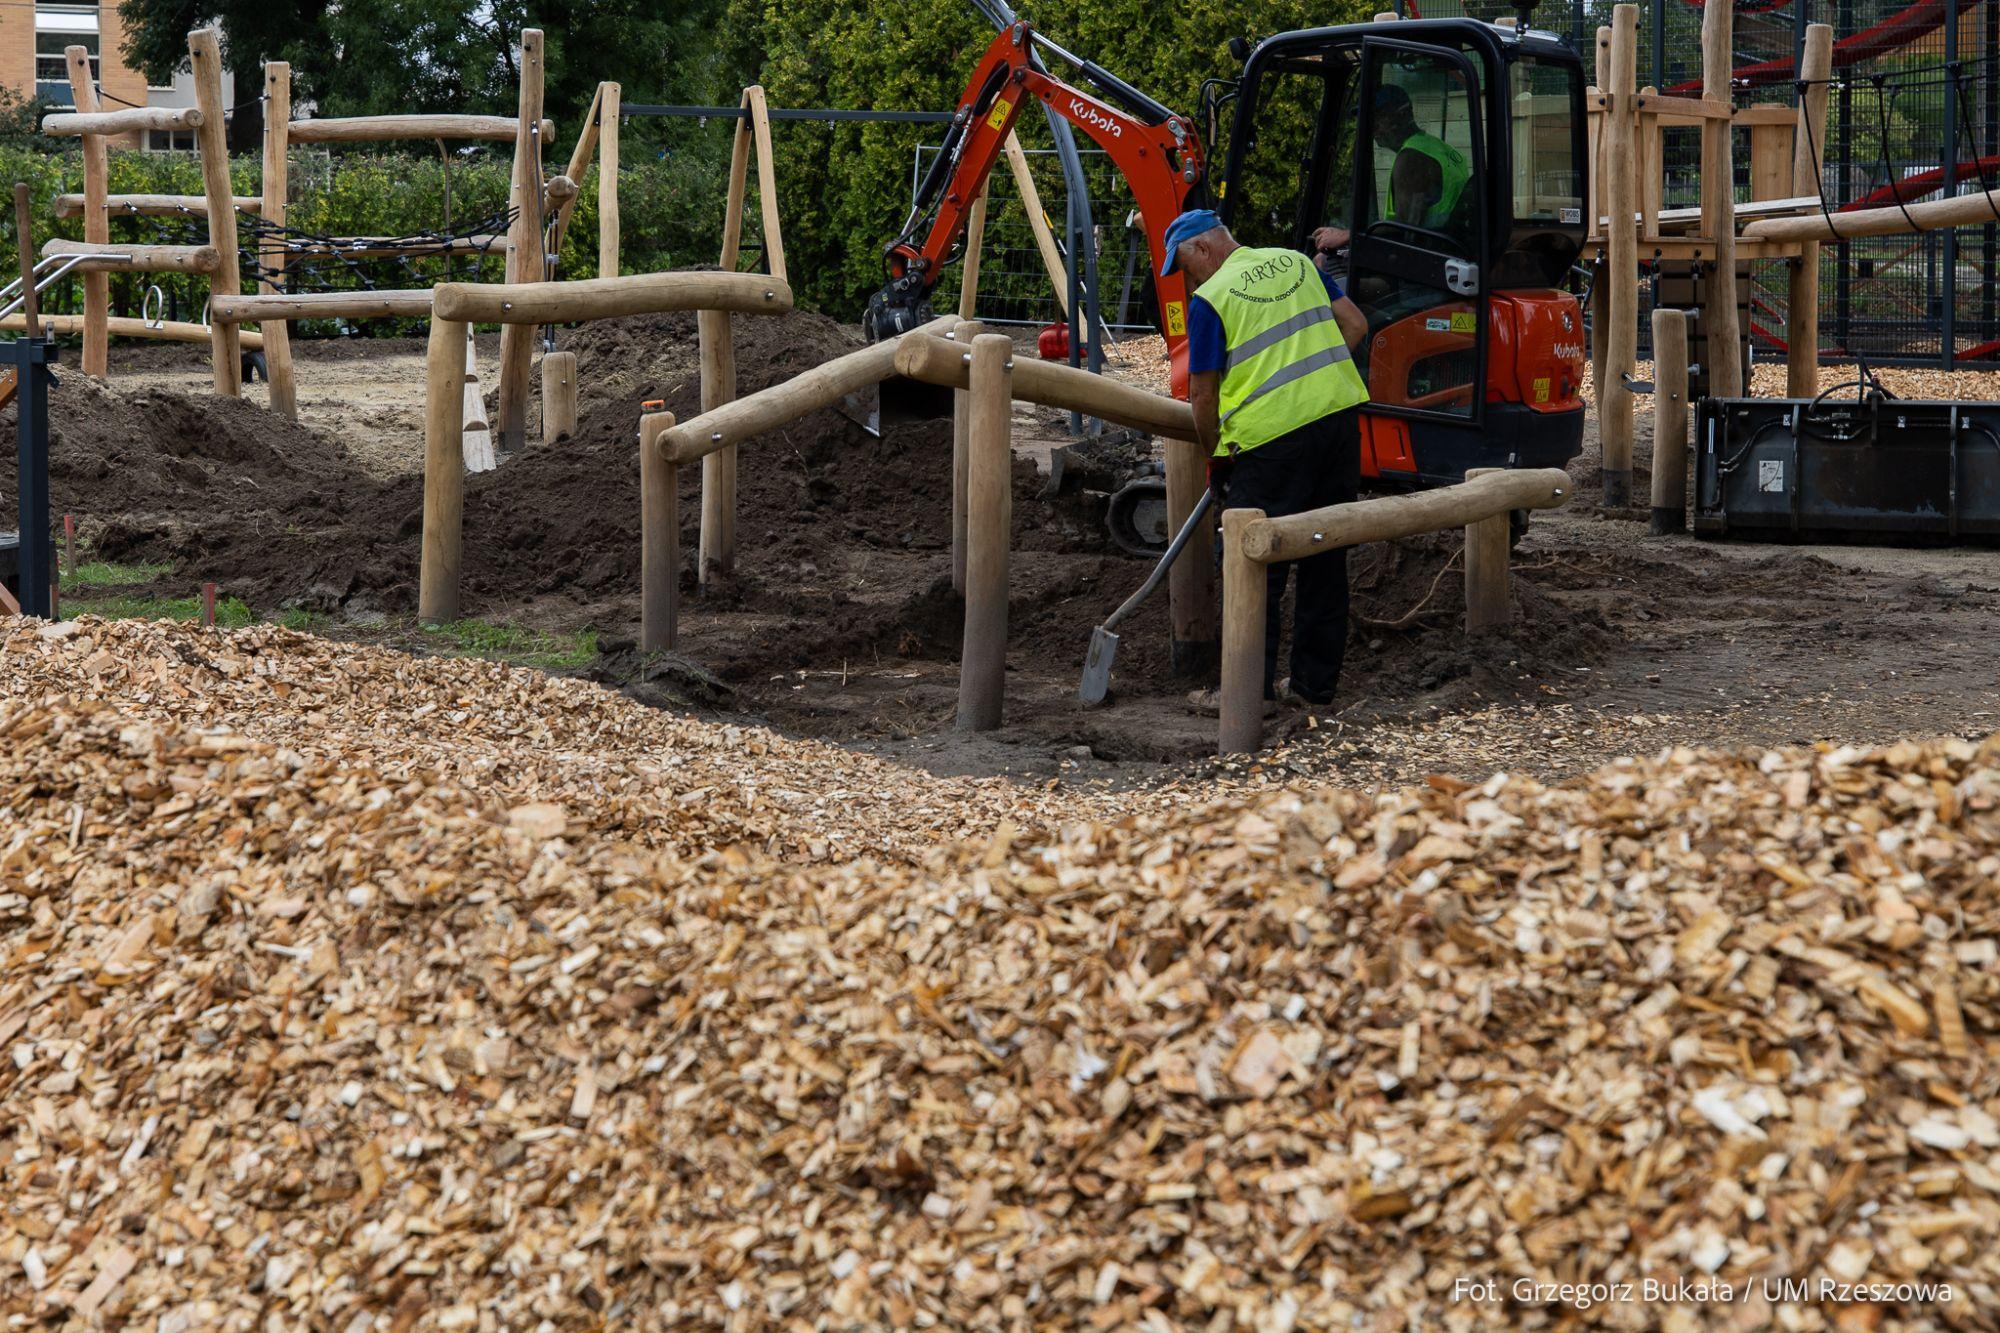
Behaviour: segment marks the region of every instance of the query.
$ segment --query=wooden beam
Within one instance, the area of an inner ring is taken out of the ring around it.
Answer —
[[[509,202],[514,211],[506,257],[505,278],[510,285],[540,284],[544,279],[542,196],[542,154],[550,140],[542,135],[544,41],[541,29],[527,28],[521,32],[519,102]],[[494,429],[496,453],[503,459],[525,444],[533,336],[531,328],[510,323],[502,331],[498,378],[498,407]],[[490,322],[470,316],[468,322]]]
[[[1704,293],[1701,312],[1710,394],[1719,397],[1738,397],[1744,389],[1740,350],[1741,326],[1737,298],[1732,122],[1710,120],[1702,129],[1702,232],[1713,240],[1715,254]],[[1733,4],[1719,3],[1704,6],[1702,24],[1703,93],[1707,100],[1729,103],[1732,97],[1733,51]]]
[[[969,389],[953,389],[953,442],[951,498],[951,548],[953,589],[962,595],[965,590],[970,452],[970,414]],[[974,339],[989,330],[974,321],[961,319],[946,337],[961,349],[969,349]]]
[[[975,732],[997,729],[1003,717],[1008,613],[1012,478],[1011,422],[1013,397],[1009,379],[1014,360],[1012,340],[1004,334],[984,334],[974,338],[969,355],[968,518],[965,605],[956,729]]]
[[[1067,272],[1047,218],[1025,154],[1014,131],[1010,129],[1005,144],[1005,152],[1020,200],[1054,291],[1056,302],[1064,317],[1068,317],[1068,281]]]
[[[582,182],[597,147],[599,135],[598,119],[608,85],[601,82],[594,92],[592,101],[584,114],[577,143],[560,178],[575,183]],[[556,214],[551,230],[550,252],[560,254],[581,190],[551,201]]]
[[[1808,26],[1799,76],[1807,85],[1797,111],[1791,192],[1796,196],[1812,196],[1816,205],[1821,195],[1833,34],[1829,24],[1815,24]],[[1808,399],[1817,394],[1819,347],[1819,244],[1806,241],[1788,276],[1787,357],[1787,396]]]
[[[211,303],[240,293],[237,225],[233,207],[221,83],[222,71],[217,28],[209,27],[191,32],[188,41],[197,101],[204,118],[196,132],[207,199],[209,243],[215,253],[210,279]],[[241,394],[240,344],[235,324],[211,321],[213,381],[217,395],[235,397]]]
[[[1602,450],[1603,502],[1607,508],[1622,508],[1629,504],[1632,475],[1633,399],[1623,380],[1635,367],[1638,288],[1635,179],[1636,117],[1629,108],[1636,85],[1636,4],[1621,4],[1614,7],[1610,55],[1612,108],[1604,130],[1605,162],[1608,177],[1605,269],[1599,280],[1607,284],[1605,359],[1596,385]]]
[[[86,135],[82,143],[82,166],[84,181],[84,243],[101,249],[108,246],[108,168],[106,144],[102,136]],[[109,296],[108,275],[102,270],[84,273],[83,284],[85,327],[80,365],[85,374],[102,377],[108,373],[108,336]],[[95,114],[101,106],[87,48],[80,44],[66,47],[67,71],[75,106],[80,113]]]
[[[1024,357],[1017,359],[1012,376],[1013,392],[1021,399],[1080,413],[1173,439],[1191,440],[1195,438],[1192,410],[1185,403],[1067,365]],[[896,373],[946,387],[969,387],[969,370],[960,347],[921,330],[903,336],[894,361]]]
[[[43,257],[82,254],[108,256],[86,259],[73,270],[85,273],[136,272],[179,272],[216,274],[220,257],[216,246],[93,244],[52,237],[41,246]]]
[[[462,443],[467,330],[463,323],[434,317],[429,331],[426,366],[425,462],[418,618],[426,625],[444,624],[459,618],[464,474]]]
[[[104,207],[110,216],[207,216],[207,196],[144,194],[113,194],[107,196]],[[55,196],[54,213],[59,218],[80,217],[86,213],[86,200],[83,194],[67,193]],[[261,200],[253,196],[234,196],[231,203],[237,212],[255,214],[261,211]]]
[[[148,131],[187,131],[201,128],[204,115],[199,108],[133,107],[110,111],[53,113],[45,116],[42,123],[42,133],[52,136],[76,136],[90,134],[112,136]]]
[[[207,343],[211,341],[210,325],[186,321],[164,321],[154,324],[141,318],[113,316],[107,320],[108,333],[115,337],[194,343]],[[85,321],[82,315],[41,313],[39,317],[42,331],[63,337],[77,336],[84,332]],[[259,333],[246,331],[239,335],[241,346],[247,350],[263,350],[266,341]],[[18,313],[0,318],[0,331],[26,331],[25,317]]]
[[[1511,620],[1510,574],[1511,512],[1502,510],[1470,522],[1465,528],[1464,549],[1464,591],[1466,606],[1466,628],[1468,633],[1504,625]],[[1476,468],[1466,471],[1467,482],[1506,470],[1497,468]]]
[[[733,573],[736,544],[737,480],[737,447],[732,445],[703,457],[701,461],[701,502],[697,574],[700,588],[710,590],[718,575]],[[697,313],[700,401],[704,414],[737,399],[737,381],[732,314],[721,310],[702,310]]]
[[[1689,358],[1685,311],[1660,307],[1651,313],[1655,370],[1655,389],[1652,397],[1653,437],[1650,527],[1655,536],[1682,532],[1686,525],[1687,432],[1689,381]]]
[[[766,275],[693,271],[643,274],[565,282],[531,282],[520,284],[443,283],[432,289],[433,305],[440,317],[476,323],[498,323],[511,327],[566,323],[679,310],[715,309],[767,314],[790,312],[793,293],[784,281]]]
[[[545,353],[542,360],[542,442],[548,445],[575,436],[577,428],[578,389],[577,374],[577,359],[573,352],[556,351]]]
[[[247,295],[211,299],[209,310],[210,321],[235,323],[320,318],[345,318],[428,317],[432,312],[432,290],[360,290],[307,293],[282,293]]]
[[[1789,241],[1819,241],[1913,233],[2000,221],[2000,188],[1989,192],[1964,195],[1899,206],[1835,213],[1830,220],[1818,214],[1756,222],[1745,228],[1744,234],[1747,239]]]
[[[990,195],[989,180],[982,179],[969,212],[961,263],[961,287],[958,309],[961,321],[975,321],[982,248]]]
[[[261,197],[257,204],[265,219],[281,229],[287,220],[289,184],[288,171],[291,80],[288,62],[265,63],[265,121],[263,145]],[[281,318],[265,323],[267,389],[270,409],[289,419],[297,421],[295,369],[289,341],[289,324]],[[281,270],[285,251],[282,241],[276,236],[266,239],[261,246],[260,265],[265,270]],[[282,289],[268,273],[259,277],[259,292],[276,295]]]
[[[621,271],[621,232],[619,196],[620,144],[622,89],[619,83],[600,84],[602,99],[600,114],[598,198],[599,239],[598,270],[600,278],[618,277]]]
[[[1262,744],[1262,717],[1267,605],[1267,582],[1264,567],[1249,558],[1245,546],[1247,534],[1268,520],[1263,509],[1228,509],[1222,515],[1223,548],[1222,571],[1223,586],[1219,726],[1219,754],[1255,753]]]
[[[743,104],[749,112],[748,123],[754,142],[759,180],[758,184],[764,247],[770,274],[783,280],[787,274],[776,186],[773,146],[764,89],[757,84],[744,90]]]
[[[668,411],[643,414],[640,421],[640,453],[642,545],[641,652],[673,651],[677,642],[679,559],[678,466],[670,460],[660,441],[675,425],[675,416]]]
[[[1175,676],[1205,676],[1216,664],[1219,631],[1215,603],[1215,565],[1212,555],[1213,507],[1208,523],[1192,539],[1192,553],[1171,565],[1168,578],[1171,626],[1170,669]],[[1178,534],[1208,486],[1208,453],[1197,441],[1170,439],[1165,442],[1165,479],[1169,532]]]
[[[900,344],[928,333],[940,334],[954,322],[946,316],[893,340],[875,343],[814,367],[782,383],[741,398],[664,431],[659,445],[675,463],[687,464],[823,408],[834,406],[848,395],[896,375],[895,359]],[[754,279],[760,275],[737,275]]]
[[[379,142],[420,139],[442,139],[458,141],[510,142],[516,139],[520,129],[519,119],[505,116],[416,114],[294,120],[290,122],[288,138],[294,143]],[[553,140],[554,122],[536,117],[544,145]]]
[[[1555,468],[1494,470],[1474,480],[1432,490],[1373,498],[1259,521],[1244,532],[1243,554],[1258,564],[1301,559],[1338,549],[1464,527],[1478,520],[1515,509],[1550,509],[1565,504],[1571,483],[1566,472]]]

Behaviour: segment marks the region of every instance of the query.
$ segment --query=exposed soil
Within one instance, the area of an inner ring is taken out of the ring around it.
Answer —
[[[1215,722],[1184,705],[1191,682],[1169,675],[1165,592],[1121,628],[1113,705],[1085,710],[1073,697],[1092,628],[1144,579],[1148,567],[1105,540],[1100,493],[1047,497],[1046,454],[1063,436],[1061,419],[1024,408],[1018,415],[1007,727],[987,737],[952,732],[961,605],[949,581],[949,422],[919,422],[875,439],[835,412],[820,412],[745,448],[740,470],[738,575],[700,594],[691,577],[699,520],[698,477],[684,477],[682,656],[648,663],[636,653],[639,550],[636,433],[641,401],[659,398],[683,418],[698,411],[698,367],[692,315],[601,323],[563,335],[584,378],[577,437],[527,450],[467,483],[464,589],[467,614],[551,630],[596,629],[603,654],[590,673],[651,701],[755,717],[948,771],[1140,781],[1198,760],[1213,747]],[[1593,427],[1570,508],[1538,516],[1516,555],[1516,623],[1503,633],[1464,634],[1456,537],[1445,535],[1354,552],[1355,628],[1337,714],[1277,719],[1289,773],[1392,777],[1507,767],[1560,775],[1615,753],[1681,740],[1757,743],[1991,730],[2000,558],[1987,551],[1762,547],[1647,537],[1641,509],[1605,514]],[[114,350],[114,388],[66,373],[54,403],[54,494],[107,559],[173,563],[158,591],[180,595],[207,579],[265,611],[296,605],[329,615],[333,633],[367,634],[415,605],[421,507],[421,349],[408,340],[299,345],[304,426],[205,392],[204,348]],[[858,331],[816,316],[737,319],[739,391],[750,393],[859,345]],[[1644,497],[1650,443],[1641,414],[1635,495]]]

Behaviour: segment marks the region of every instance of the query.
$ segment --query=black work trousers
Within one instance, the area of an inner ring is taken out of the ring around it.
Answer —
[[[1236,456],[1228,468],[1223,499],[1227,508],[1258,508],[1272,518],[1356,500],[1359,480],[1359,435],[1356,409],[1327,416]],[[1274,698],[1281,627],[1280,609],[1287,582],[1296,566],[1298,584],[1292,632],[1291,690],[1312,703],[1326,703],[1334,697],[1344,655],[1349,607],[1346,550],[1338,549],[1293,562],[1277,562],[1267,566],[1267,592],[1264,696]]]

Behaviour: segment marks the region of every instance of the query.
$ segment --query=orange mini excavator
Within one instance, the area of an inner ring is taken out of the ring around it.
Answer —
[[[1334,242],[1345,288],[1368,318],[1369,337],[1360,357],[1372,396],[1363,416],[1363,473],[1376,488],[1415,488],[1459,482],[1470,467],[1560,467],[1581,450],[1585,337],[1578,298],[1566,291],[1584,240],[1586,125],[1582,63],[1563,41],[1530,27],[1531,2],[1513,24],[1451,19],[1381,22],[1290,31],[1232,48],[1243,68],[1217,105],[1234,101],[1222,174],[1214,181],[1195,124],[1093,63],[1071,54],[1018,21],[1007,24],[988,49],[970,80],[901,235],[885,251],[889,283],[870,300],[865,323],[871,338],[894,336],[931,318],[928,295],[961,245],[971,205],[1022,109],[1033,98],[1077,127],[1108,153],[1130,184],[1159,273],[1165,228],[1183,208],[1211,198],[1242,242],[1315,252]],[[1463,164],[1431,195],[1398,211],[1388,185],[1399,153],[1437,151]],[[1185,394],[1185,286],[1178,273],[1156,281],[1157,322],[1169,348],[1175,394]],[[1047,73],[1037,55],[1059,59],[1102,94],[1096,97]]]

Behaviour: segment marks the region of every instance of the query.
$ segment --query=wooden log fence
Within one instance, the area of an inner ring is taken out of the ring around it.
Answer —
[[[1562,469],[1488,469],[1460,484],[1413,494],[1375,498],[1272,519],[1259,510],[1231,509],[1221,516],[1224,538],[1219,749],[1222,754],[1253,753],[1261,746],[1266,602],[1265,565],[1359,545],[1459,527],[1468,528],[1468,625],[1474,628],[1504,623],[1509,615],[1505,530],[1511,510],[1554,508],[1565,502],[1570,482]]]
[[[1603,133],[1604,155],[1608,177],[1606,193],[1609,214],[1603,268],[1596,281],[1606,284],[1607,329],[1604,358],[1596,386],[1603,460],[1602,501],[1607,508],[1622,508],[1629,504],[1633,467],[1633,397],[1624,379],[1635,369],[1638,289],[1636,173],[1633,164],[1636,130],[1636,57],[1637,5],[1621,4],[1614,8],[1611,29],[1609,107]]]
[[[705,272],[684,272],[515,285],[441,284],[428,293],[433,311],[427,352],[423,528],[418,615],[427,624],[444,623],[459,617],[464,472],[462,448],[469,325],[476,323],[501,323],[504,331],[548,323],[573,323],[610,317],[708,309],[782,313],[792,309],[791,288],[781,280],[766,275]]]
[[[1687,438],[1689,380],[1687,323],[1686,312],[1662,307],[1651,314],[1655,371],[1653,396],[1653,446],[1650,531],[1657,536],[1683,532],[1686,526]]]
[[[1011,420],[1013,396],[1010,373],[1016,368],[1012,340],[1002,333],[975,336],[968,351],[968,463],[965,597],[957,721],[959,731],[996,730],[1003,717],[1008,614],[1012,476]]]
[[[553,137],[542,133],[544,58],[543,33],[538,29],[524,29],[521,36],[519,106],[509,201],[513,216],[506,252],[505,279],[514,287],[541,282],[545,277],[542,202],[542,158]],[[533,351],[533,330],[525,324],[507,322],[503,328],[499,358],[497,411],[493,425],[495,452],[503,459],[525,444],[530,373]],[[436,307],[441,318],[459,318]]]

